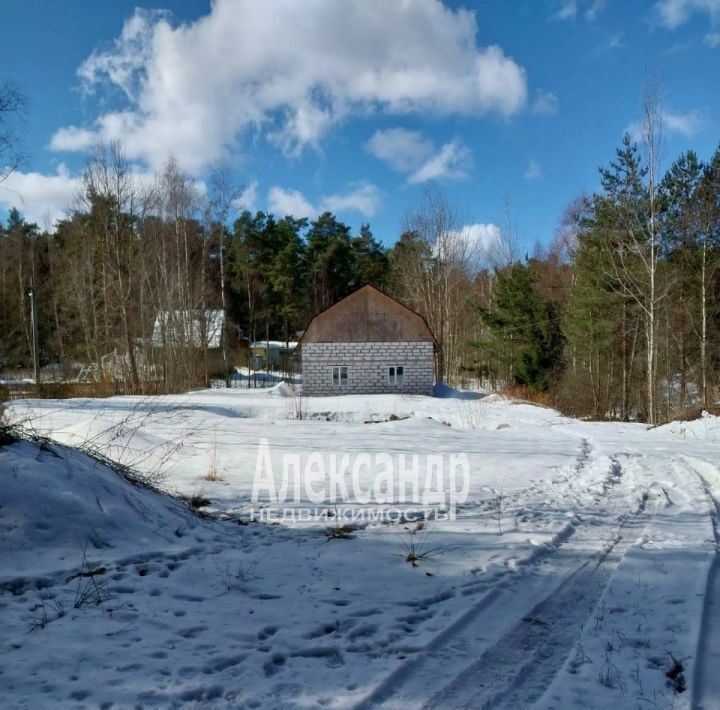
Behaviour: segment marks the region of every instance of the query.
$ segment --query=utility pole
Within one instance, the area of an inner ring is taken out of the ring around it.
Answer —
[[[269,374],[270,370],[270,355],[269,332],[269,322],[266,322],[266,375],[270,375]],[[266,377],[266,387],[267,385],[267,376]]]
[[[36,295],[33,282],[31,281],[30,286],[27,288],[26,293],[30,300],[31,314],[32,339],[34,379],[36,385],[40,384],[39,377],[39,353],[38,330],[38,321],[37,314]]]

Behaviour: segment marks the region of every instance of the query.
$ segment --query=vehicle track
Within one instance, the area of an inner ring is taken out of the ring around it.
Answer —
[[[717,673],[720,666],[720,502],[713,492],[708,480],[694,463],[686,460],[699,477],[712,506],[712,522],[716,548],[716,553],[708,577],[704,601],[702,620],[692,684],[693,691],[692,706],[693,710],[709,710],[717,707],[720,702],[720,678]]]
[[[616,567],[649,519],[643,505],[633,516],[620,525],[616,534],[602,550],[585,561],[556,589],[538,604],[475,662],[429,700],[423,707],[428,708],[516,708],[527,707],[539,699],[565,661],[583,625],[588,622]]]
[[[561,538],[554,547],[535,557],[520,574],[498,581],[464,614],[434,638],[423,651],[398,668],[358,707],[406,707],[410,704],[418,705],[431,696],[425,707],[474,707],[493,706],[518,708],[530,698],[538,699],[564,661],[582,626],[591,614],[615,568],[650,517],[645,508],[646,496],[636,511],[616,517],[598,511],[582,510],[572,533]],[[485,652],[438,693],[434,680],[436,667],[457,667],[466,652],[485,645]],[[493,608],[501,609],[505,618],[514,613],[521,620],[492,640],[492,631],[487,628]],[[612,458],[603,493],[609,496],[622,479],[622,466]],[[527,599],[543,599],[535,607]]]

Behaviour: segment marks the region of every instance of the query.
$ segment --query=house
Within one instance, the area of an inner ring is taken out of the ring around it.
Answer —
[[[161,353],[173,353],[185,357],[190,353],[203,360],[203,365],[209,373],[224,376],[245,344],[245,350],[249,351],[246,341],[241,338],[238,329],[231,323],[222,309],[195,309],[187,310],[159,311],[156,316],[150,341],[150,345],[155,353],[154,358],[156,362]]]
[[[315,316],[308,326],[299,343],[302,364],[303,394],[316,396],[343,394],[401,393],[430,395],[433,389],[435,369],[435,356],[439,351],[439,347],[426,321],[421,315],[370,285],[365,285]]]
[[[189,311],[158,311],[154,324],[152,336],[152,346],[156,348],[177,346],[204,349],[218,349],[222,347],[226,320],[225,315],[222,309],[201,309]]]
[[[256,370],[279,371],[289,372],[293,371],[293,353],[296,348],[297,342],[287,341],[277,341],[269,340],[267,341],[257,341],[253,342],[249,345],[252,355],[251,368]]]

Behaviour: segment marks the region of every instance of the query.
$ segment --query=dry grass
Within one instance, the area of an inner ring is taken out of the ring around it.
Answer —
[[[528,386],[511,386],[502,390],[501,394],[511,399],[529,402],[533,404],[550,408],[557,408],[557,396],[550,390],[543,392],[538,391]]]
[[[716,416],[720,416],[720,403],[706,407],[698,406],[692,406],[674,414],[671,421],[694,421],[701,418],[702,414],[706,411],[710,414]]]

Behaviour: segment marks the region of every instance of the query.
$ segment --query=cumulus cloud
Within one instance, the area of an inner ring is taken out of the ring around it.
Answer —
[[[693,13],[700,12],[706,13],[710,16],[711,22],[716,23],[720,18],[720,0],[658,0],[655,6],[657,14],[661,23],[666,27],[672,29],[684,24],[690,17]]]
[[[340,212],[349,211],[355,211],[369,217],[376,213],[380,200],[380,191],[374,184],[364,183],[355,183],[347,193],[326,196],[321,203],[322,211]]]
[[[486,255],[490,254],[497,248],[501,241],[502,237],[501,229],[496,225],[492,223],[475,223],[467,225],[457,233],[474,251]]]
[[[408,184],[419,184],[430,180],[446,178],[460,178],[465,176],[471,162],[471,152],[462,142],[457,139],[444,144],[438,150],[433,141],[424,136],[423,132],[406,130],[401,128],[377,130],[364,146],[370,153],[387,164],[396,171],[408,174]]]
[[[491,260],[498,251],[502,243],[502,234],[500,228],[494,224],[473,223],[465,225],[460,229],[447,232],[433,246],[433,254],[443,259],[463,261],[478,264],[483,261]]]
[[[435,149],[433,142],[424,136],[423,132],[407,130],[402,128],[393,128],[389,129],[376,131],[365,145],[366,149],[375,157],[385,162],[396,171],[409,173],[415,171],[428,159]]]
[[[705,126],[705,122],[701,113],[696,110],[684,113],[676,113],[671,111],[665,110],[662,116],[662,126],[668,134],[677,134],[686,137],[692,137],[701,131]],[[641,142],[643,138],[642,124],[636,121],[630,124],[625,130],[635,142]]]
[[[242,210],[254,211],[256,208],[258,197],[258,180],[252,180],[248,185],[244,187],[238,196],[233,202],[233,207]]]
[[[101,113],[91,126],[67,126],[58,131],[50,144],[57,150],[81,150],[98,141],[123,140],[130,159],[142,159],[157,169],[172,152],[183,169],[193,172],[218,159],[247,131],[260,131],[288,155],[297,155],[307,147],[317,146],[326,133],[341,120],[373,112],[394,115],[512,115],[523,108],[527,93],[525,71],[498,46],[478,46],[475,14],[463,9],[454,10],[435,0],[379,4],[363,0],[298,2],[294,0],[215,0],[208,15],[192,23],[174,24],[168,14],[136,10],[112,45],[95,51],[77,71],[86,92],[113,92],[125,102],[120,109]]]
[[[460,140],[454,140],[445,144],[408,177],[408,184],[420,184],[432,180],[444,178],[456,179],[465,177],[471,162],[471,152]]]
[[[711,32],[706,34],[704,38],[704,42],[707,46],[712,47],[716,47],[720,46],[720,32]]]
[[[321,198],[317,204],[313,204],[298,190],[274,186],[268,191],[267,200],[268,210],[279,216],[290,215],[297,218],[313,218],[326,211],[335,212],[356,211],[370,218],[376,213],[380,200],[380,191],[375,185],[365,182],[351,184],[347,192],[327,195]]]
[[[164,20],[169,22],[170,14],[166,11],[136,8],[134,15],[125,22],[120,35],[109,48],[94,51],[80,66],[77,73],[86,89],[90,89],[93,85],[104,81],[122,91],[129,100],[137,99],[139,94],[138,75],[146,63],[152,59],[152,45],[155,25]]]
[[[270,187],[267,197],[268,210],[272,213],[281,216],[292,216],[298,218],[311,218],[319,215],[319,210],[310,203],[300,191],[292,189],[286,189],[278,186]]]
[[[540,166],[538,162],[531,159],[524,173],[524,178],[527,180],[534,180],[542,178],[542,171]]]
[[[531,106],[532,113],[543,115],[554,115],[558,113],[559,102],[556,95],[548,91],[539,90]]]
[[[14,171],[0,186],[0,204],[8,209],[17,208],[29,222],[35,222],[42,228],[52,229],[56,221],[66,216],[68,208],[81,188],[81,178],[72,176],[64,164],[59,164],[54,174],[47,175],[36,172],[28,172]]]
[[[53,150],[58,151],[79,151],[88,149],[98,142],[98,136],[94,131],[82,128],[72,126],[59,129],[52,137],[49,147]]]

